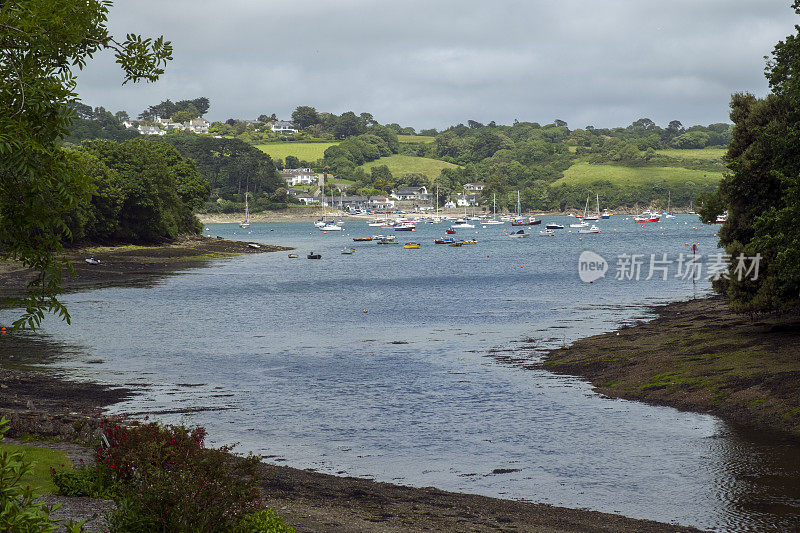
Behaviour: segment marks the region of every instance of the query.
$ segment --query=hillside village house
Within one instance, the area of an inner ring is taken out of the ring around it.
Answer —
[[[479,192],[483,190],[485,188],[486,184],[483,182],[474,182],[472,183],[468,183],[464,185],[464,189],[467,191],[472,192]]]
[[[318,182],[318,176],[310,168],[301,168],[299,169],[286,169],[279,171],[281,177],[286,180],[287,186],[291,187],[299,185],[309,185]]]
[[[391,191],[391,197],[392,197],[398,200],[410,200],[420,202],[426,202],[431,200],[432,194],[427,192],[427,187],[421,186],[419,187],[402,187]]]
[[[343,196],[338,198],[334,198],[332,205],[341,209],[346,209],[351,211],[358,210],[382,210],[393,209],[395,205],[394,201],[384,196],[359,196]]]
[[[475,194],[459,194],[454,197],[456,198],[451,197],[444,205],[444,207],[450,209],[458,207],[470,207],[478,205],[478,201],[479,195]]]
[[[306,205],[318,204],[327,205],[327,203],[323,202],[321,198],[317,196],[313,196],[305,192],[299,191],[290,191],[292,195],[295,198]]]
[[[172,122],[168,119],[162,119],[157,116],[155,126],[142,125],[136,126],[130,121],[125,121],[121,124],[127,129],[132,130],[136,130],[143,135],[163,135],[170,130],[178,130],[189,131],[195,133],[208,133],[210,124],[207,120],[201,117],[196,118],[184,123],[176,123]]]
[[[297,133],[298,131],[293,123],[286,121],[271,121],[266,125],[270,126],[271,130],[276,133]]]

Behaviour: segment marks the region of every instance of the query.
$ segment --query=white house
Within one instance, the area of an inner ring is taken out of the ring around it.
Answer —
[[[273,132],[278,133],[297,133],[298,131],[293,123],[286,121],[274,121],[269,124]]]
[[[202,117],[198,117],[191,120],[187,123],[184,123],[185,128],[195,133],[208,133],[209,131],[210,124],[207,120]]]
[[[469,207],[478,205],[478,194],[460,194],[456,196],[456,205],[459,207]]]
[[[165,135],[166,131],[156,126],[148,126],[140,125],[137,129],[141,135]]]
[[[468,183],[464,185],[464,189],[467,191],[472,192],[479,192],[483,190],[485,188],[486,184],[483,182],[471,182],[473,183]]]
[[[309,185],[319,181],[317,176],[310,168],[302,168],[298,169],[285,169],[280,171],[280,175],[286,180],[288,186]]]
[[[394,209],[395,205],[395,201],[387,197],[383,196],[370,196],[367,201],[367,207],[371,209],[379,210]]]
[[[317,196],[313,196],[305,192],[302,192],[294,195],[294,197],[299,201],[307,205],[318,204],[322,203],[321,198]]]
[[[422,186],[418,187],[402,187],[391,191],[391,196],[398,200],[414,200],[418,201],[427,200],[428,193],[426,187]]]

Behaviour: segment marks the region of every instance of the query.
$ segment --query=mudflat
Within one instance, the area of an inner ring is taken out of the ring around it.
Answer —
[[[794,314],[778,314],[753,317],[732,312],[721,297],[713,297],[669,304],[654,308],[657,319],[612,332],[578,340],[570,346],[550,352],[540,366],[551,372],[585,377],[602,394],[697,412],[710,413],[742,426],[775,431],[800,439],[800,395],[796,389],[800,379],[800,323]]]

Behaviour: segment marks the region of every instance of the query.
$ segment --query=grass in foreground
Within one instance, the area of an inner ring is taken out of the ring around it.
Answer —
[[[623,187],[659,183],[668,184],[679,184],[690,182],[700,185],[713,184],[718,183],[722,177],[722,173],[702,170],[696,170],[674,167],[627,167],[621,166],[592,164],[584,162],[578,162],[567,169],[564,173],[564,177],[554,182],[552,186],[565,185],[575,186],[588,185],[600,181],[608,181],[614,185]]]
[[[432,179],[438,177],[442,169],[447,168],[457,168],[457,165],[442,161],[426,158],[403,155],[391,155],[365,164],[360,167],[369,172],[372,167],[386,165],[389,169],[393,176],[401,176],[405,174],[423,174]]]
[[[323,157],[326,149],[331,146],[339,144],[338,142],[287,142],[283,143],[272,143],[255,145],[255,147],[269,155],[273,160],[278,159],[284,159],[288,156],[294,156],[301,160],[313,162]]]
[[[19,452],[23,452],[26,458],[34,463],[32,472],[22,477],[21,481],[22,485],[28,485],[38,494],[56,494],[57,488],[53,482],[50,473],[50,468],[71,468],[72,464],[69,460],[64,452],[40,447],[8,444],[4,443],[0,443],[0,452],[10,453]]]

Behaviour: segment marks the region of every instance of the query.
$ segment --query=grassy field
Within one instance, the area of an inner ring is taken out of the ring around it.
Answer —
[[[337,142],[316,142],[312,143],[296,142],[287,142],[285,143],[272,143],[257,145],[255,147],[271,156],[274,159],[284,159],[288,156],[292,155],[302,160],[313,162],[323,157],[324,151],[329,147],[340,143]]]
[[[408,135],[397,135],[399,143],[429,143],[434,142],[435,138],[432,136]]]
[[[402,155],[392,155],[365,164],[360,167],[369,172],[372,167],[382,165],[387,165],[393,176],[400,176],[404,174],[423,174],[433,179],[437,177],[443,168],[457,168],[457,165],[442,161],[426,158]]]
[[[22,484],[31,486],[37,494],[53,494],[57,492],[57,488],[53,483],[50,474],[50,467],[61,469],[62,464],[70,468],[72,464],[67,458],[66,453],[60,451],[48,449],[40,447],[16,445],[0,443],[0,451],[8,453],[12,453],[20,451],[24,452],[26,460],[34,462],[34,467],[32,472],[22,478]]]
[[[723,173],[672,167],[628,167],[608,165],[596,165],[583,162],[578,162],[564,172],[564,177],[554,182],[552,186],[563,185],[586,185],[599,181],[608,181],[617,186],[628,186],[649,183],[683,183],[689,181],[699,184],[716,183],[721,179]]]
[[[656,150],[656,154],[664,155],[675,158],[688,159],[699,159],[708,160],[721,159],[728,149],[723,148],[706,148],[704,149],[670,149]]]

